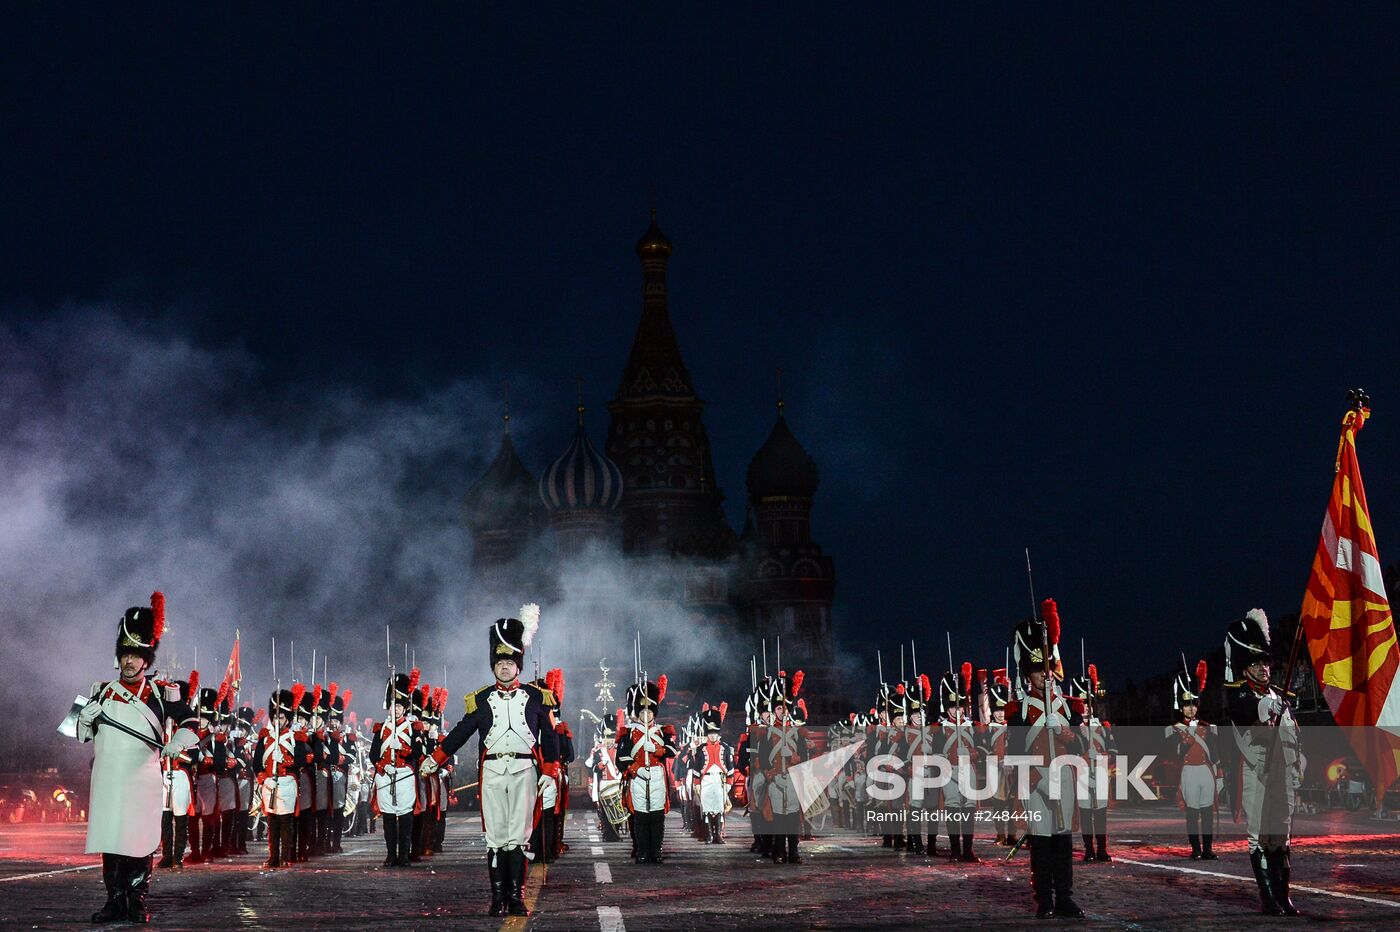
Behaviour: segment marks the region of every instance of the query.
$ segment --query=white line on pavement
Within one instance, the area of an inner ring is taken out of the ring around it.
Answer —
[[[597,910],[601,932],[625,932],[625,927],[622,918],[620,908],[611,906],[599,906]]]
[[[596,883],[612,883],[613,881],[609,865],[605,862],[594,862],[595,876]]]
[[[1114,860],[1127,864],[1165,870],[1172,870],[1189,874],[1195,874],[1253,884],[1254,878],[1232,874],[1164,864],[1126,859],[1116,855]],[[1299,891],[1359,901],[1373,904],[1400,908],[1400,901],[1381,899],[1298,884],[1290,884],[1289,891]]]
[[[91,870],[101,866],[100,864],[94,864],[64,869],[0,878],[0,883],[51,876],[73,872]]]
[[[590,850],[590,855],[595,857],[599,857],[604,856],[605,853],[603,848],[599,846],[593,846]]]

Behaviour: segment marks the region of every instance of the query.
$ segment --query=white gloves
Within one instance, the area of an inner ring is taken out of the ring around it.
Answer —
[[[554,778],[546,774],[541,774],[537,782],[538,790],[542,794],[546,787],[552,785],[554,781]]]
[[[181,742],[172,738],[173,739],[166,743],[162,749],[161,753],[164,757],[171,758],[177,757],[183,752],[184,748]]]
[[[1273,716],[1281,712],[1285,705],[1282,699],[1273,695],[1267,695],[1259,700],[1258,711],[1258,716],[1260,720],[1266,722],[1271,720]]]
[[[421,763],[419,771],[420,775],[426,777],[431,775],[439,769],[437,762],[430,755]]]
[[[102,703],[94,699],[87,704],[79,713],[79,722],[91,729],[102,712]]]

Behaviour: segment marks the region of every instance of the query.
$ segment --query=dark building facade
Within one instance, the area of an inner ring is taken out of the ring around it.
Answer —
[[[643,285],[641,316],[616,395],[607,405],[610,421],[602,453],[589,441],[581,402],[572,442],[536,481],[515,452],[508,430],[494,462],[468,493],[463,511],[475,542],[473,574],[474,603],[489,593],[495,605],[504,586],[540,593],[547,584],[575,624],[588,625],[601,653],[625,657],[632,629],[656,627],[637,620],[665,617],[678,636],[711,644],[710,662],[686,671],[702,689],[731,690],[747,686],[747,656],[766,640],[773,665],[779,636],[785,665],[806,670],[810,713],[818,718],[844,714],[845,704],[835,666],[831,614],[835,583],[834,562],[811,537],[811,516],[819,481],[817,465],[791,432],[781,400],[773,430],[748,467],[745,529],[736,535],[723,513],[725,497],[715,472],[703,401],[684,361],[670,315],[666,268],[674,250],[652,212],[651,224],[636,245]],[[593,557],[620,554],[629,582],[600,582],[600,575],[576,571]],[[525,557],[552,535],[551,565]],[[658,662],[668,661],[667,645],[651,645]]]

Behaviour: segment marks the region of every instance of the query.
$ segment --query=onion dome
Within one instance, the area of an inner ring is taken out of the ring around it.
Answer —
[[[545,470],[539,483],[539,495],[550,512],[565,510],[589,510],[614,511],[621,502],[623,488],[622,472],[616,464],[593,446],[586,433],[583,417],[584,410],[581,405],[578,409],[578,426],[570,446]]]
[[[819,473],[815,462],[793,435],[780,411],[779,416],[769,437],[751,461],[747,471],[747,484],[750,497],[753,501],[775,498],[812,498],[819,486]]]
[[[651,211],[651,222],[647,231],[639,240],[636,247],[639,258],[658,257],[669,258],[672,254],[672,246],[670,241],[659,228],[656,221],[656,211],[653,207]]]
[[[535,505],[535,480],[514,449],[510,434],[506,432],[503,436],[501,448],[486,472],[467,492],[463,501],[463,514],[465,522],[474,533],[530,526],[533,522],[533,513]]]

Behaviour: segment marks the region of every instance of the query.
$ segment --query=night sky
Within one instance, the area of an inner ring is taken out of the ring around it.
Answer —
[[[612,16],[581,10],[357,18],[323,5],[299,20],[248,8],[194,22],[170,7],[7,11],[0,68],[7,156],[0,215],[0,316],[20,332],[92,306],[214,349],[239,346],[260,362],[257,390],[293,390],[309,404],[341,387],[406,403],[460,379],[510,383],[524,457],[536,474],[569,442],[575,375],[582,375],[598,443],[642,305],[635,245],[653,205],[676,250],[670,268],[671,316],[701,397],[732,525],[742,525],[743,470],[773,423],[776,367],[782,366],[790,425],[822,468],[813,532],[837,561],[840,642],[863,657],[908,637],[994,666],[1015,620],[1029,611],[1022,548],[1032,548],[1038,595],[1057,597],[1075,655],[1081,634],[1110,682],[1148,675],[1219,645],[1227,622],[1257,604],[1276,616],[1298,611],[1323,512],[1346,388],[1369,389],[1376,414],[1358,442],[1383,561],[1400,561],[1400,382],[1396,366],[1400,86],[1394,69],[1400,7],[1116,10],[1111,4],[1052,10],[971,6],[931,14],[893,7],[822,17],[797,4],[723,17],[704,7],[638,6]]]

